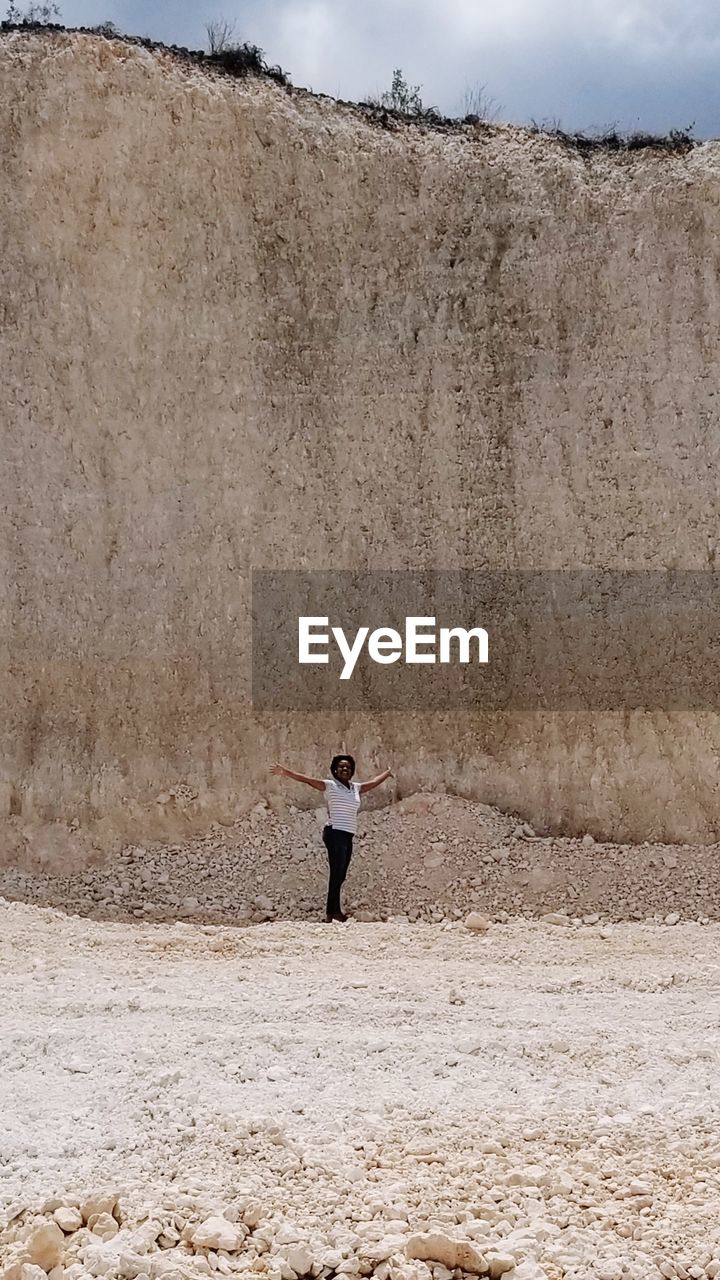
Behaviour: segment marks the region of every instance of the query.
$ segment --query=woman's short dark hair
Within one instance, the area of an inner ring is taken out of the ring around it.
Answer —
[[[352,756],[345,754],[333,756],[330,767],[330,771],[333,777],[337,777],[337,768],[340,762],[346,761],[350,764],[351,772],[351,776],[354,775],[355,769],[355,761]]]

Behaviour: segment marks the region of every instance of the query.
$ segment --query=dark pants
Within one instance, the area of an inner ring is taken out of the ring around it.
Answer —
[[[346,877],[352,854],[353,834],[341,830],[333,829],[330,825],[326,825],[323,830],[323,841],[327,850],[330,870],[326,912],[329,917],[342,914],[340,902],[340,891]]]

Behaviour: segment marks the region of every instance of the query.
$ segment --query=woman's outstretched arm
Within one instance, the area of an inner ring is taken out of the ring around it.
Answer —
[[[369,781],[360,784],[360,792],[363,794],[375,788],[392,776],[392,770],[388,769],[381,774]]]
[[[310,786],[317,790],[325,792],[325,784],[323,780],[304,775],[286,768],[277,763],[272,766],[271,771],[274,775],[287,777]]]

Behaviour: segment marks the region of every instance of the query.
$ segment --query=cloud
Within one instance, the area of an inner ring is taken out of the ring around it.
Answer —
[[[338,22],[337,12],[322,0],[313,0],[303,5],[287,3],[277,16],[277,32],[279,44],[286,50],[285,61],[293,56],[304,69],[304,74],[309,85],[319,86],[328,83],[327,77],[331,69],[337,62],[342,40],[343,23]]]

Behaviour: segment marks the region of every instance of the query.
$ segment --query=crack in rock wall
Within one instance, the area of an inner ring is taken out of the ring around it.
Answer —
[[[266,766],[276,755],[323,772],[337,742],[352,747],[365,774],[391,761],[401,794],[432,787],[517,811],[541,830],[623,839],[713,840],[717,835],[716,762],[720,728],[716,715],[652,713],[253,716],[249,699],[249,585],[251,568],[714,568],[717,532],[720,144],[708,143],[687,154],[577,155],[551,140],[509,127],[444,135],[418,126],[382,131],[345,106],[259,81],[216,78],[162,54],[90,36],[10,32],[0,40],[2,286],[0,324],[5,429],[0,576],[0,813],[10,825],[71,820],[96,832],[163,831],[228,819],[271,789]]]

